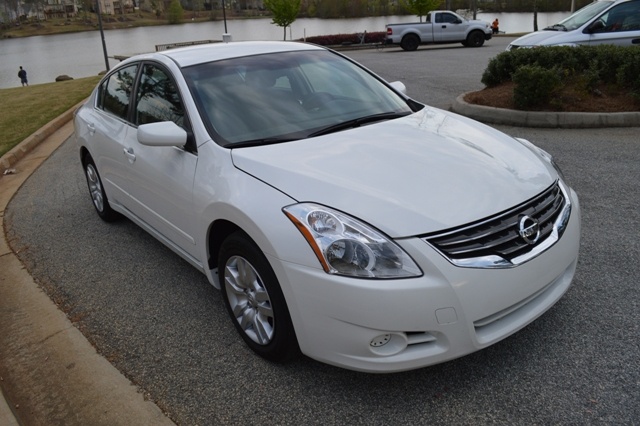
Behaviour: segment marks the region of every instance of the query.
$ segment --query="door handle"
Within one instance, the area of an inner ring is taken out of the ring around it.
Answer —
[[[135,162],[136,158],[133,148],[124,148],[123,151],[129,162],[132,164]]]
[[[637,38],[632,40],[632,44],[640,44],[640,38]]]
[[[91,136],[93,136],[95,133],[96,129],[94,124],[92,123],[87,123],[87,127]]]

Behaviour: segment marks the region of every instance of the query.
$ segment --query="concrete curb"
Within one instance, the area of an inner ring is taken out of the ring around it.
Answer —
[[[0,359],[0,397],[6,404],[0,403],[0,424],[48,425],[53,424],[79,425],[175,425],[154,403],[146,400],[136,387],[102,356],[95,349],[66,316],[38,286],[10,247],[4,228],[4,217],[7,205],[25,181],[57,148],[73,134],[72,116],[74,108],[54,120],[2,158],[2,164],[8,164],[16,169],[15,173],[0,176],[0,225],[3,231],[0,237]]]
[[[485,123],[517,126],[522,127],[557,128],[595,128],[618,127],[640,127],[640,112],[604,113],[541,112],[529,111],[521,111],[498,108],[469,104],[464,99],[466,93],[457,97],[450,109],[454,112]]]

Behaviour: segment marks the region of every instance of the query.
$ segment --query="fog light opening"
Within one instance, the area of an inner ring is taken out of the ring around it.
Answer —
[[[377,337],[371,340],[370,345],[373,347],[380,347],[386,345],[391,339],[391,335],[389,334],[385,334],[383,335],[377,336]]]
[[[372,338],[369,345],[371,352],[379,356],[389,356],[398,354],[407,348],[408,342],[405,333],[385,333]]]

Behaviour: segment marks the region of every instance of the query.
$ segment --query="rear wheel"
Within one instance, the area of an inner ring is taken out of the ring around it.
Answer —
[[[466,42],[466,46],[471,47],[479,47],[483,46],[485,39],[485,38],[484,34],[480,31],[472,31],[467,37]]]
[[[83,160],[84,171],[92,201],[98,215],[105,221],[110,222],[116,220],[121,216],[118,213],[111,209],[108,199],[103,187],[101,179],[94,162],[91,156],[88,153]]]
[[[299,352],[297,341],[284,296],[274,273],[265,256],[253,241],[244,232],[235,232],[224,241],[220,252],[218,265],[223,277],[221,287],[226,308],[233,321],[234,325],[247,345],[255,352],[269,361],[283,362],[295,357]]]
[[[415,51],[418,47],[420,43],[420,40],[418,36],[414,34],[407,34],[402,38],[401,43],[401,48],[406,51]]]

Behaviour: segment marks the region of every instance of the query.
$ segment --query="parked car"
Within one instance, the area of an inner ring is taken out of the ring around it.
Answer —
[[[573,46],[584,45],[610,44],[623,46],[640,45],[640,0],[598,0],[586,6],[559,23],[521,37],[509,44],[506,50],[528,47],[542,46],[569,45]]]
[[[432,11],[427,14],[426,22],[399,24],[386,24],[386,44],[393,44],[400,45],[405,51],[415,51],[420,44],[431,44],[460,43],[468,47],[481,47],[485,41],[492,39],[492,31],[488,22],[477,20],[467,20],[452,11]]]
[[[119,64],[103,78],[74,119],[80,158],[96,213],[107,222],[125,215],[196,267],[222,292],[224,303],[239,334],[253,351],[271,361],[286,361],[301,352],[317,360],[350,369],[372,372],[409,370],[457,358],[500,341],[533,321],[557,302],[570,286],[578,257],[580,222],[579,202],[548,154],[523,139],[515,139],[467,118],[421,104],[405,95],[402,83],[389,83],[340,54],[314,45],[290,42],[238,42],[195,46],[133,57]]]

